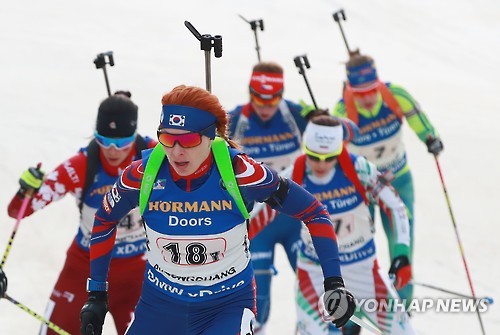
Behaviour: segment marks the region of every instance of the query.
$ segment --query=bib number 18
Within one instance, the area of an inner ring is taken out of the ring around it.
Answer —
[[[163,256],[165,261],[181,265],[198,265],[207,264],[219,261],[224,255],[226,244],[224,239],[218,239],[207,240],[202,243],[200,241],[178,240],[159,240],[158,247],[161,248]]]

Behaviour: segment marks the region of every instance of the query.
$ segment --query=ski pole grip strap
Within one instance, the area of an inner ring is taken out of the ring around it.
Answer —
[[[226,141],[220,137],[216,137],[212,143],[212,150],[216,163],[218,169],[227,191],[231,196],[236,203],[238,208],[245,219],[249,219],[249,214],[242,197],[240,192],[238,186],[235,176],[229,152]]]
[[[147,162],[142,180],[140,189],[139,202],[140,212],[141,216],[142,216],[146,208],[153,186],[155,180],[161,165],[165,157],[165,153],[162,146],[159,142],[153,150]]]

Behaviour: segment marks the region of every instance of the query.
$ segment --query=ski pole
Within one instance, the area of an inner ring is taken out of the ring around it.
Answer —
[[[338,23],[346,48],[350,56],[352,53],[352,52],[348,44],[344,31],[342,27],[341,20],[346,21],[345,11],[342,9],[338,11],[334,13],[333,12],[333,17],[334,21]]]
[[[114,66],[114,62],[113,53],[112,51],[102,53],[98,54],[94,61],[93,61],[96,67],[96,69],[102,68],[104,75],[107,90],[108,96],[111,96],[111,91],[110,87],[106,68],[106,64],[109,64],[110,66]]]
[[[264,29],[263,19],[249,21],[242,16],[243,15],[238,14],[240,18],[241,18],[246,22],[250,24],[252,31],[253,29],[255,40],[256,46],[255,48],[257,52],[258,62],[261,62],[260,52],[260,48],[258,40],[257,29],[258,27],[262,32]]]
[[[23,217],[29,202],[31,199],[33,192],[31,189],[27,191],[22,203],[17,217],[16,222],[10,237],[6,248],[3,255],[2,260],[0,264],[0,268],[4,268],[3,267],[10,252],[11,247],[17,232],[18,227]]]
[[[0,268],[4,268],[3,267],[10,252],[11,247],[17,232],[19,225],[21,221],[24,216],[27,206],[31,199],[34,192],[34,190],[29,188],[26,192],[25,197],[22,202],[20,209],[18,213],[14,227],[3,255],[2,260],[0,264]],[[38,171],[41,167],[41,163],[38,163],[36,168]]]
[[[304,79],[311,98],[313,102],[314,107],[318,110],[318,107],[309,84],[305,71],[304,66],[309,69],[310,68],[310,64],[306,55],[301,55],[303,56],[297,56],[294,58],[294,62],[296,66],[299,70],[299,74],[301,74],[302,75]]]
[[[448,208],[451,218],[458,244],[464,266],[473,299],[477,299],[473,285],[471,277],[467,264],[463,247],[458,231],[458,229],[452,209],[444,179],[440,166],[438,159],[435,154],[434,157],[440,178]],[[479,310],[476,310],[482,333],[484,335],[485,331],[481,316]]]
[[[220,58],[222,55],[222,36],[218,35],[213,36],[206,34],[201,35],[194,27],[190,22],[186,21],[183,23],[200,42],[200,48],[204,51],[205,55],[205,61],[206,83],[206,87],[207,91],[211,92],[211,72],[210,53],[213,46],[214,49],[214,54],[216,58]]]
[[[475,298],[469,295],[464,294],[446,289],[436,286],[429,284],[423,283],[416,281],[411,281],[412,284],[423,287],[427,288],[446,293],[460,297],[470,299],[475,299]],[[486,297],[488,296],[481,298],[477,298],[480,300],[484,300],[486,304],[491,305],[494,303],[494,299],[491,297]]]
[[[18,307],[26,312],[41,322],[45,324],[51,329],[58,334],[63,335],[69,335],[71,334],[67,332],[58,326],[51,322],[47,320],[43,317],[32,310],[25,305],[23,304],[6,294],[5,294],[4,298],[16,305]]]
[[[383,332],[376,326],[370,323],[366,322],[362,319],[354,315],[352,315],[350,319],[352,321],[362,328],[367,330],[374,334],[381,335],[383,335]]]

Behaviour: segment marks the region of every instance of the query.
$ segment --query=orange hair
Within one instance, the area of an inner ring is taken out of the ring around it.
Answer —
[[[227,114],[217,97],[204,89],[198,87],[182,85],[179,85],[166,94],[162,98],[162,105],[182,105],[197,108],[208,112],[212,114],[217,118],[216,125],[218,135],[225,139],[233,148],[239,148],[239,145],[228,137],[228,131],[227,127],[229,119]]]

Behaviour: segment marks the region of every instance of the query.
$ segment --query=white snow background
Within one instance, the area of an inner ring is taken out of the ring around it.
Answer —
[[[343,24],[350,46],[375,57],[380,79],[403,85],[418,101],[442,136],[446,151],[439,158],[471,275],[478,296],[499,297],[500,270],[497,249],[500,231],[498,215],[499,165],[500,84],[500,4],[493,0],[422,0],[418,1],[384,0],[330,1],[325,0],[181,1],[107,1],[20,0],[2,2],[0,6],[0,186],[0,250],[3,254],[16,220],[7,217],[6,207],[18,188],[18,178],[24,169],[42,161],[45,172],[51,170],[87,143],[93,131],[98,104],[107,96],[102,70],[96,70],[93,61],[98,53],[113,50],[116,66],[107,68],[112,90],[128,89],[139,107],[139,132],[153,136],[159,120],[162,95],[178,84],[205,86],[205,59],[199,43],[183,23],[188,19],[201,34],[223,35],[223,57],[217,59],[212,56],[212,90],[228,110],[246,101],[251,68],[257,61],[253,31],[237,14],[250,20],[264,19],[265,31],[258,31],[262,58],[279,62],[285,69],[287,99],[311,101],[303,79],[292,62],[295,56],[306,54],[312,66],[306,73],[318,104],[330,108],[338,100],[345,75],[343,64],[347,57],[343,40],[331,13],[344,7],[347,17]],[[416,187],[416,248],[414,270],[416,280],[466,294],[471,293],[435,163],[409,127],[405,126],[405,138]],[[9,281],[8,293],[41,315],[65,258],[65,253],[77,230],[78,210],[71,195],[22,221],[5,266]],[[277,248],[278,275],[274,278],[272,310],[268,334],[293,334],[295,314],[293,302],[294,280],[281,248]],[[476,314],[428,312],[414,315],[413,321],[420,334],[481,334]],[[40,322],[5,299],[0,304],[0,334],[36,334]],[[487,334],[500,334],[500,315],[497,301],[483,317]],[[450,295],[417,286],[416,297],[446,297]],[[384,234],[379,228],[379,256],[388,268]],[[104,334],[115,334],[111,318],[108,314]]]

